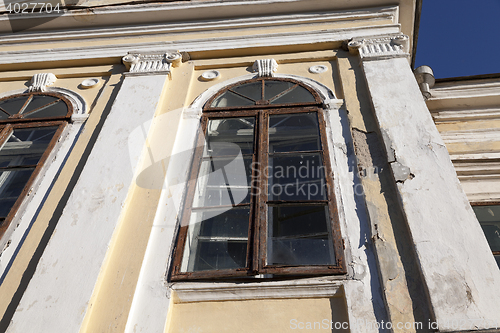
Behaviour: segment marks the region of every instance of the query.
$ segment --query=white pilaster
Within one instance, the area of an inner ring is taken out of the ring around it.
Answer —
[[[397,187],[413,241],[421,271],[429,293],[432,308],[440,331],[450,331],[484,329],[500,326],[500,273],[481,229],[461,187],[447,150],[431,117],[407,60],[403,47],[398,47],[397,37],[392,37],[352,43],[349,46],[352,52],[359,52],[375,114],[388,152],[389,162],[398,166],[392,168],[397,183]],[[404,169],[410,172],[398,172]]]
[[[142,143],[127,142],[129,135],[138,125],[148,123],[154,116],[168,73],[163,71],[161,74],[145,76],[126,76],[118,94],[101,130],[78,181],[74,188],[34,274],[23,296],[7,332],[79,332],[84,316],[106,254],[109,242],[120,218],[127,194],[143,149]]]

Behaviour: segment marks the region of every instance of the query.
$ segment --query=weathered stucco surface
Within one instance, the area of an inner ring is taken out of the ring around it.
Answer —
[[[394,152],[396,161],[409,168],[414,177],[398,183],[398,191],[418,257],[418,261],[427,287],[435,317],[441,331],[453,331],[453,320],[477,321],[477,328],[489,328],[488,323],[499,322],[500,304],[500,274],[481,229],[459,183],[449,155],[422,97],[407,60],[403,58],[364,61],[363,66],[376,117],[381,129],[386,133]]]

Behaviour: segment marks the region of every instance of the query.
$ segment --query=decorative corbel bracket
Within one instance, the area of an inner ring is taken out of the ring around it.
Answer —
[[[392,36],[369,39],[359,39],[355,38],[348,43],[349,52],[352,54],[358,54],[362,60],[378,60],[397,57],[404,57],[409,58],[409,37],[405,35],[395,35],[397,36]]]
[[[260,59],[255,61],[252,68],[254,72],[256,72],[259,77],[265,76],[269,77],[274,75],[272,74],[277,71],[278,66],[277,62],[273,59]]]
[[[47,86],[53,85],[56,82],[57,78],[54,74],[50,73],[38,73],[33,76],[31,80],[31,84],[29,87],[29,92],[44,92],[47,90]]]
[[[182,61],[182,57],[181,53],[177,52],[145,53],[130,52],[121,60],[129,72],[126,74],[131,75],[162,74],[166,74],[170,75],[171,67],[178,67]]]

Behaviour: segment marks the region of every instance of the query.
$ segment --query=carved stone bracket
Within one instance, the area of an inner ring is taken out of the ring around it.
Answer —
[[[277,71],[278,66],[277,62],[273,59],[259,59],[261,60],[256,60],[253,65],[253,71],[258,73],[258,77],[265,76],[273,76],[273,73]]]
[[[396,36],[392,36],[369,39],[353,39],[348,43],[348,47],[351,54],[359,54],[361,59],[368,60],[374,60],[398,57],[409,57],[409,38],[405,35],[398,35]]]
[[[46,87],[52,85],[56,82],[57,78],[54,74],[50,73],[38,73],[33,76],[31,80],[31,84],[29,87],[29,92],[44,92],[46,91]]]
[[[149,53],[145,54],[129,52],[122,60],[130,74],[151,74],[155,73],[170,74],[171,67],[178,67],[182,61],[182,56],[179,52],[155,53]]]

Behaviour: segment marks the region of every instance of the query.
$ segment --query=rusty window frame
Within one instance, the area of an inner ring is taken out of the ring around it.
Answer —
[[[346,270],[344,263],[344,248],[340,230],[340,225],[334,192],[333,179],[333,171],[331,167],[329,151],[327,145],[326,128],[324,111],[321,107],[321,99],[314,90],[294,80],[272,78],[273,80],[288,81],[295,83],[309,90],[314,97],[316,102],[312,103],[298,103],[278,105],[267,105],[263,104],[237,107],[210,107],[211,103],[219,96],[235,86],[256,81],[262,81],[263,87],[265,78],[257,78],[233,84],[218,92],[206,102],[196,140],[196,147],[190,172],[184,207],[180,220],[180,225],[172,262],[171,281],[211,279],[253,276],[261,274],[272,274],[277,276],[288,275],[322,275],[345,274]],[[269,202],[267,199],[268,181],[262,171],[258,180],[252,167],[252,181],[250,200],[249,204],[238,204],[231,207],[242,205],[250,207],[246,262],[246,267],[234,269],[196,271],[192,272],[180,272],[191,214],[197,179],[201,165],[207,127],[209,119],[228,118],[255,117],[254,144],[252,163],[256,162],[260,163],[260,172],[268,164],[268,126],[269,115],[283,114],[317,113],[323,165],[326,170],[325,174],[327,199],[314,201],[306,200],[289,201],[283,204],[299,203],[305,205],[323,204],[328,208],[330,228],[336,261],[336,265],[266,265],[268,239],[267,234],[268,224],[267,207]],[[260,189],[260,195],[256,195],[256,188]]]
[[[25,119],[21,117],[16,117],[0,120],[0,147],[3,147],[6,142],[9,138],[14,129],[29,128],[56,127],[57,128],[50,142],[36,165],[31,165],[34,169],[30,177],[26,183],[21,193],[8,213],[6,217],[0,217],[0,239],[4,235],[9,226],[19,209],[22,203],[29,192],[34,181],[39,174],[50,153],[59,139],[66,124],[68,123],[73,112],[73,108],[71,102],[60,94],[54,93],[31,92],[31,93],[11,95],[0,99],[1,101],[22,96],[32,96],[39,95],[55,97],[65,103],[68,109],[67,115],[63,116],[47,118],[35,118]],[[25,107],[29,97],[21,109]]]
[[[488,201],[486,202],[472,202],[469,204],[473,207],[476,206],[500,206],[500,201]],[[492,251],[492,254],[495,255],[500,255],[500,251]]]

